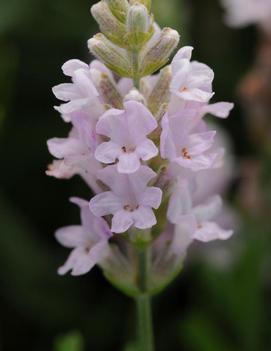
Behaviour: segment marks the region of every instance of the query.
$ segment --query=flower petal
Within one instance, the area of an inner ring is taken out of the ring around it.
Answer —
[[[56,86],[52,89],[55,96],[60,100],[65,101],[69,101],[71,100],[80,98],[80,93],[75,85],[71,83],[65,83]]]
[[[107,256],[109,251],[108,249],[108,245],[107,241],[101,241],[90,248],[89,253],[85,255],[82,254],[81,258],[75,261],[75,263],[71,273],[73,276],[77,276],[85,274],[89,272],[96,264],[100,262]]]
[[[72,197],[74,198],[70,198],[70,201],[75,204],[79,206],[81,210],[81,221],[87,241],[90,239],[95,242],[100,240],[101,239],[106,239],[111,238],[112,234],[107,223],[103,218],[95,216],[90,210],[89,205],[89,201],[84,200],[80,198]]]
[[[193,134],[189,136],[189,145],[187,146],[189,154],[193,157],[194,155],[198,155],[203,153],[209,149],[210,149],[214,142],[214,138],[216,134],[216,131],[208,131],[208,132]]]
[[[213,222],[204,222],[199,229],[197,229],[193,235],[193,238],[200,241],[205,242],[207,242],[215,240],[226,240],[230,238],[233,234],[233,230],[225,230],[220,227],[220,226]]]
[[[162,194],[163,196],[162,190],[156,187],[149,187],[139,196],[138,200],[139,204],[143,206],[148,206],[153,208],[158,209],[161,203],[162,199]]]
[[[220,212],[222,208],[222,201],[221,197],[216,195],[212,197],[204,204],[194,207],[193,212],[196,217],[198,222],[201,223],[208,221],[216,217]]]
[[[162,131],[160,139],[160,150],[162,158],[167,158],[171,160],[175,158],[176,158],[176,149],[172,133],[169,125],[169,121],[167,116],[165,116],[162,121]]]
[[[171,249],[175,254],[179,256],[181,255],[185,255],[187,250],[189,246],[193,241],[193,233],[195,232],[197,223],[196,224],[195,218],[194,216],[189,214],[190,215],[184,215],[179,217],[178,223],[175,226],[174,235],[171,247]]]
[[[192,200],[189,185],[187,181],[185,181],[179,180],[173,188],[172,190],[170,199],[167,212],[167,216],[171,223],[179,223],[179,220],[182,216],[190,213],[192,209]]]
[[[218,102],[220,103],[210,104],[209,104],[203,107],[202,109],[202,113],[203,115],[208,114],[208,113],[217,117],[222,118],[224,119],[228,117],[231,110],[233,109],[234,105],[233,103],[223,102]]]
[[[73,226],[69,226],[61,228],[56,231],[55,236],[58,242],[65,247],[70,248],[74,248],[78,246],[83,246],[85,242],[84,238],[83,227],[80,225],[71,225]]]
[[[143,206],[141,206],[131,214],[134,221],[134,226],[139,229],[146,229],[150,228],[156,224],[158,222],[157,221],[152,209],[149,207]]]
[[[67,115],[65,114],[70,114],[74,112],[82,110],[89,102],[89,98],[80,98],[72,100],[69,102],[54,108],[56,109],[62,114]]]
[[[128,94],[133,88],[133,83],[132,79],[128,78],[121,78],[117,84],[119,92],[124,96]]]
[[[137,145],[144,140],[147,135],[157,128],[157,122],[149,110],[142,104],[138,102],[134,101],[128,101],[124,103],[124,105],[130,134],[133,140]]]
[[[137,146],[136,151],[140,157],[143,161],[147,161],[154,157],[158,155],[158,150],[153,141],[147,139]]]
[[[75,71],[79,69],[82,69],[89,70],[89,66],[85,63],[77,59],[72,59],[63,64],[62,69],[63,73],[67,76],[73,77]]]
[[[109,137],[112,141],[121,146],[125,146],[127,141],[127,126],[125,118],[125,111],[117,109],[110,109],[103,114],[99,119],[96,126],[96,132],[101,135]]]
[[[110,164],[115,162],[119,157],[122,153],[121,149],[119,145],[113,142],[109,141],[110,142],[105,142],[99,145],[98,146],[95,151],[95,158],[99,161],[106,164]]]
[[[207,102],[212,98],[214,94],[205,91],[197,88],[192,88],[190,89],[189,89],[180,93],[179,94],[180,97],[185,100],[192,101],[203,102]]]
[[[105,215],[114,214],[122,208],[122,204],[120,198],[116,196],[113,192],[109,191],[108,191],[97,195],[90,200],[90,204],[89,204],[91,212],[96,216],[100,217]]]
[[[192,55],[193,47],[189,46],[184,46],[186,47],[183,47],[177,52],[172,61],[172,72],[174,76],[182,66],[183,65],[183,61],[181,60],[186,60],[190,61],[192,57]]]
[[[50,153],[55,157],[60,159],[74,154],[83,152],[84,150],[80,140],[73,138],[54,138],[47,141],[48,148]]]
[[[82,97],[88,97],[93,99],[99,96],[99,94],[95,86],[92,81],[90,72],[85,70],[86,69],[80,69],[75,71],[73,79],[74,83],[74,85],[78,87]]]
[[[119,161],[117,165],[117,168],[119,173],[130,174],[135,173],[140,167],[140,160],[138,155],[136,152],[132,152],[126,153],[122,152],[119,156]]]
[[[113,233],[123,233],[127,231],[133,224],[134,223],[131,212],[130,212],[123,210],[119,210],[121,211],[116,212],[113,217],[112,220],[112,224],[111,229]]]
[[[48,170],[46,171],[46,175],[54,177],[58,179],[69,179],[74,176],[74,171],[70,166],[66,165],[64,161],[62,160],[55,160],[48,166]]]

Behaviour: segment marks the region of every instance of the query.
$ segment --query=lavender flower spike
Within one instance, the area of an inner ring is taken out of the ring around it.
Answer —
[[[195,240],[203,242],[230,238],[233,232],[222,228],[217,224],[216,217],[222,206],[222,201],[219,195],[220,184],[225,182],[225,172],[221,171],[226,147],[219,146],[216,129],[211,128],[205,120],[207,113],[225,120],[233,107],[232,103],[211,101],[214,95],[213,87],[214,71],[205,64],[191,60],[193,48],[189,46],[181,48],[170,63],[166,66],[179,41],[180,34],[171,28],[160,29],[151,12],[151,0],[102,0],[91,9],[102,31],[88,41],[89,50],[98,59],[89,64],[73,59],[62,65],[63,73],[73,81],[53,87],[54,95],[63,102],[56,109],[71,127],[67,137],[49,139],[48,146],[50,153],[56,158],[46,173],[51,176],[68,179],[77,174],[87,183],[90,195],[88,200],[72,199],[81,209],[81,225],[65,227],[56,231],[56,238],[64,246],[72,249],[69,258],[59,270],[60,275],[69,272],[73,275],[85,274],[97,264],[111,283],[125,293],[138,299],[138,305],[144,303],[144,309],[149,306],[150,296],[166,287],[171,280],[181,271],[188,249]],[[144,336],[137,346],[141,351],[153,351],[148,318],[140,321]],[[207,184],[212,177],[216,177],[215,190]]]

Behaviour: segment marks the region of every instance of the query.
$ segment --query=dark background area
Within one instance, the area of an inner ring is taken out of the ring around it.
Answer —
[[[89,8],[95,1],[82,0],[0,0],[0,157],[1,161],[0,202],[0,349],[6,351],[24,350],[33,351],[80,351],[84,344],[87,351],[122,351],[135,334],[133,301],[123,296],[106,282],[97,267],[88,275],[78,278],[57,276],[56,269],[66,258],[68,252],[56,243],[53,234],[58,227],[75,223],[79,220],[77,209],[67,201],[70,196],[77,195],[90,198],[89,190],[78,177],[68,181],[60,181],[45,176],[45,169],[51,158],[46,147],[46,140],[55,136],[65,136],[68,129],[52,106],[58,103],[51,92],[51,87],[64,81],[60,67],[67,59],[76,58],[86,61],[90,60],[85,42],[98,30],[95,21],[90,17]],[[188,261],[181,276],[163,293],[154,299],[154,317],[158,351],[266,351],[271,349],[269,244],[270,224],[259,216],[248,216],[239,210],[242,224],[237,239],[229,244],[242,247],[233,264],[222,268],[208,262],[203,254]],[[236,107],[229,120],[221,123],[233,139],[233,145],[238,165],[241,159],[257,156],[257,150],[250,140],[246,125],[246,118],[240,107],[236,90],[237,84],[252,65],[257,47],[257,34],[255,29],[231,30],[223,24],[221,8],[217,0],[153,0],[155,16],[161,25],[174,26],[182,35],[181,45],[194,45],[194,58],[210,65],[216,73],[215,82],[216,100],[235,101]],[[233,183],[230,197],[236,209],[236,195],[240,180]],[[70,333],[68,339],[61,340],[61,335]]]

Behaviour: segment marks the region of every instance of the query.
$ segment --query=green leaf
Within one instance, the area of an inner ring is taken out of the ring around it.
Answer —
[[[83,338],[80,332],[76,331],[75,331],[68,333],[68,334],[57,337],[54,343],[54,351],[83,351],[84,349],[84,343]]]

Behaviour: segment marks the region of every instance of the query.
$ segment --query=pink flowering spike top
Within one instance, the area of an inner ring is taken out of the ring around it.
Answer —
[[[70,60],[64,64],[62,68],[65,75],[72,77],[72,83],[65,83],[54,87],[53,90],[54,95],[60,100],[64,101],[66,103],[54,108],[62,114],[63,119],[67,122],[71,121],[70,115],[75,112],[82,111],[88,112],[93,118],[97,118],[101,114],[103,113],[104,109],[99,99],[99,94],[92,80],[91,75],[90,69],[88,65],[78,60]]]
[[[59,268],[58,272],[61,276],[71,270],[71,274],[75,276],[85,274],[91,270],[95,265],[103,260],[108,254],[108,241],[112,235],[106,222],[101,218],[96,217],[90,212],[88,202],[74,197],[71,201],[79,206],[81,211],[81,218],[82,224],[65,227],[58,230],[55,235],[57,239],[63,246],[73,249],[68,259],[64,265]]]
[[[173,76],[170,89],[172,94],[177,97],[183,101],[187,101],[208,102],[213,95],[212,88],[212,84],[214,77],[214,73],[207,65],[194,61],[190,62],[192,51],[192,47],[185,47],[180,50],[177,54],[173,60],[172,68]]]
[[[98,263],[107,279],[126,294],[136,297],[140,294],[149,295],[161,290],[180,272],[188,246],[195,240],[206,242],[217,239],[226,239],[232,235],[232,231],[223,230],[214,220],[221,205],[221,199],[216,194],[221,191],[225,176],[223,170],[224,146],[218,142],[216,133],[204,119],[207,114],[226,119],[234,105],[226,102],[212,102],[214,72],[206,65],[192,59],[193,47],[187,46],[180,49],[168,65],[169,58],[179,43],[179,34],[171,28],[160,28],[153,18],[151,11],[151,0],[115,1],[99,0],[90,11],[100,26],[100,32],[88,41],[88,49],[97,59],[88,64],[78,60],[67,61],[62,68],[64,74],[71,81],[53,88],[54,95],[62,101],[60,106],[56,107],[64,121],[71,123],[71,130],[67,138],[54,138],[48,141],[48,149],[56,159],[49,167],[47,174],[59,178],[69,178],[78,174],[87,184],[91,195],[88,202],[78,199],[72,199],[81,209],[81,225],[66,227],[57,231],[56,237],[65,246],[73,250],[59,273],[64,274],[69,271],[74,275],[84,274]],[[149,284],[144,279],[147,268]],[[140,278],[133,280],[135,272]],[[212,183],[212,177],[219,179]]]
[[[160,205],[162,197],[162,192],[159,188],[153,187],[148,187],[148,182],[155,177],[155,173],[149,168],[145,166],[141,166],[137,172],[128,175],[124,174],[119,174],[116,165],[112,165],[107,167],[99,172],[99,177],[103,183],[107,185],[111,190],[95,196],[90,202],[90,210],[97,216],[113,215],[111,232],[122,233],[126,231],[132,226],[134,226],[139,229],[145,229],[150,228],[156,224],[156,219],[152,209],[153,208],[157,209]]]
[[[140,167],[141,161],[147,161],[154,157],[158,154],[158,150],[153,142],[146,136],[158,127],[155,119],[146,107],[142,104],[135,101],[129,101],[124,104],[124,110],[111,109],[104,114],[99,120],[97,124],[96,130],[98,134],[108,137],[110,140],[102,143],[96,148],[95,156],[97,160],[106,164],[111,164],[118,161],[117,168],[119,173],[125,173],[130,174],[136,172]]]
[[[189,124],[191,125],[188,119],[183,117],[176,116],[168,118],[168,116],[164,116],[162,123],[162,129],[160,146],[161,148],[161,156],[171,161],[176,163],[180,166],[195,171],[211,168],[214,164],[218,156],[218,153],[209,151],[213,144],[216,131],[210,131],[197,133],[191,131]]]

